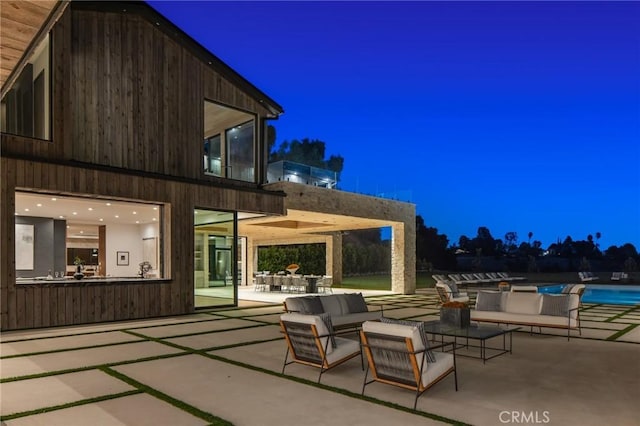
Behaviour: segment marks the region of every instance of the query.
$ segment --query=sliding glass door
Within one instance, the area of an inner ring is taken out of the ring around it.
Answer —
[[[237,279],[237,272],[233,266],[236,262],[236,218],[234,213],[201,209],[195,209],[194,214],[194,295],[196,308],[235,305],[237,301],[236,283]]]

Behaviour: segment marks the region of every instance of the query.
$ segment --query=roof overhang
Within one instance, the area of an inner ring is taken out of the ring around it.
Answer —
[[[22,59],[29,56],[39,40],[41,34],[48,32],[47,23],[56,21],[51,17],[58,16],[64,8],[68,5],[68,1],[50,0],[1,0],[0,5],[0,85],[3,94],[7,83],[11,84],[10,80],[19,73]]]

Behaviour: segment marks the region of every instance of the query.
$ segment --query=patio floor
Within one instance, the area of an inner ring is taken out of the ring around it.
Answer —
[[[637,403],[640,378],[640,306],[585,305],[580,315],[583,321],[582,337],[574,331],[569,342],[560,330],[543,329],[543,334],[529,334],[528,329],[513,334],[513,352],[488,361],[458,357],[459,392],[455,392],[452,375],[419,397],[417,410],[412,410],[413,393],[380,383],[367,386],[364,398],[360,394],[364,375],[358,357],[324,374],[321,385],[316,384],[318,369],[295,364],[288,366],[285,375],[280,374],[286,349],[277,322],[282,309],[280,301],[247,300],[267,297],[246,288],[242,290],[240,307],[214,310],[178,317],[1,333],[0,409],[3,425],[193,425],[221,424],[250,425],[392,425],[540,423],[563,425],[637,425],[640,409]],[[386,317],[427,320],[438,318],[436,296],[429,290],[411,296],[364,292],[369,305],[384,305]]]

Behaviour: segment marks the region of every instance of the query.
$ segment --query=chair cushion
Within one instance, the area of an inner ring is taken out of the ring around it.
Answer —
[[[343,294],[344,298],[345,297],[349,311],[349,313],[354,313],[367,312],[368,308],[362,293]]]
[[[320,336],[327,336],[330,334],[328,329],[326,325],[322,319],[317,315],[311,315],[295,313],[285,313],[280,316],[281,321],[285,321],[304,324],[311,324],[315,325],[317,331]],[[332,344],[327,344],[329,339],[328,337],[321,337],[320,339],[322,347],[327,348],[326,353],[327,355],[332,352],[334,348]]]
[[[503,292],[499,291],[479,291],[477,295],[476,304],[476,310],[483,311],[502,311],[501,303],[502,297]]]
[[[566,317],[568,315],[569,299],[569,295],[567,294],[556,295],[552,294],[543,294],[542,307],[540,313],[541,315],[562,316]]]
[[[391,324],[396,324],[414,327],[417,327],[423,347],[428,350],[425,353],[427,358],[427,362],[430,363],[436,362],[436,358],[432,351],[429,348],[429,342],[427,334],[424,328],[424,323],[422,322],[381,317],[380,320],[382,323]],[[416,348],[413,349],[416,350]]]

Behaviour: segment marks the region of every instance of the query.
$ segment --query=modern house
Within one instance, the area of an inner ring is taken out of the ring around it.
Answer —
[[[327,244],[327,273],[341,280],[341,230],[389,226],[393,229],[392,290],[411,294],[415,289],[415,209],[413,205],[338,191],[326,186],[284,181],[268,183],[266,133],[268,123],[284,112],[281,106],[143,2],[27,1],[2,1],[2,25],[0,199],[0,328],[5,330],[133,319],[192,313],[197,308],[237,304],[237,286],[251,283],[259,246],[310,242]]]

